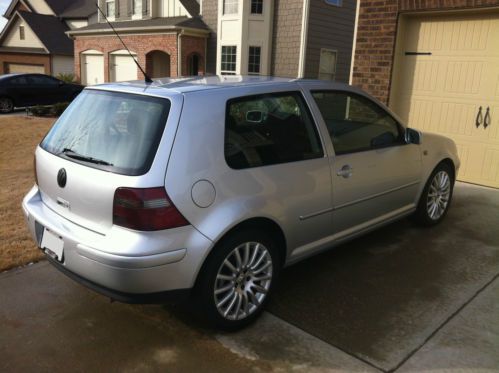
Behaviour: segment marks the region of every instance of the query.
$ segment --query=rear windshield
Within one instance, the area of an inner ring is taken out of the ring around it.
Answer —
[[[146,173],[150,168],[155,155],[165,127],[171,104],[169,100],[158,98],[129,94],[91,90],[84,90],[59,119],[42,142],[41,147],[47,151],[59,156],[93,167],[116,173],[134,176]]]

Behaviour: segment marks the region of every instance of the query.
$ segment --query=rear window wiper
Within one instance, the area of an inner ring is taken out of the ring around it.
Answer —
[[[112,166],[114,165],[110,163],[103,160],[98,159],[91,157],[82,155],[68,148],[64,148],[60,154],[63,154],[70,158],[87,162],[95,164],[108,166]]]

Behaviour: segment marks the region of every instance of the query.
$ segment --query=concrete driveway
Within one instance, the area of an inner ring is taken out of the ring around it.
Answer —
[[[222,334],[204,327],[182,306],[133,306],[113,303],[72,282],[45,262],[5,273],[0,275],[0,371],[196,371],[364,371],[499,371],[499,191],[458,183],[453,205],[445,222],[436,228],[426,229],[415,228],[409,221],[399,222],[331,251],[291,267],[285,271],[268,312],[254,325],[240,333]]]

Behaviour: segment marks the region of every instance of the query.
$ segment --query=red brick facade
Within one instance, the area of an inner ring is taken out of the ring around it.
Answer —
[[[357,32],[356,49],[353,73],[353,84],[361,87],[385,103],[388,103],[391,84],[391,78],[394,56],[398,20],[400,13],[443,10],[451,10],[499,6],[499,0],[360,0],[359,19]]]
[[[48,55],[33,54],[21,53],[8,53],[2,52],[0,55],[0,75],[8,72],[6,67],[8,63],[24,64],[29,65],[39,65],[44,66],[45,74],[51,75],[51,57]]]
[[[178,77],[178,33],[165,33],[163,34],[137,35],[122,35],[123,40],[131,51],[137,54],[140,65],[146,68],[146,72],[150,73],[151,64],[146,57],[148,53],[155,51],[161,51],[167,53],[170,57],[170,77]],[[105,81],[110,81],[109,65],[110,53],[119,50],[124,50],[123,46],[117,37],[112,35],[104,36],[75,36],[75,72],[77,79],[81,79],[81,53],[90,50],[96,50],[104,54],[104,75]],[[204,73],[205,49],[206,39],[202,37],[187,36],[183,35],[181,40],[182,50],[182,65],[181,75],[187,74],[187,58],[194,52],[198,54],[201,60],[200,69],[200,74]],[[140,78],[141,74],[139,69],[137,69],[137,77]]]

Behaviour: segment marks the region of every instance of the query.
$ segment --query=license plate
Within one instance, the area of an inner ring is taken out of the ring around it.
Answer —
[[[62,261],[63,255],[64,241],[58,236],[46,228],[45,227],[43,234],[41,245],[42,250],[45,250],[49,255],[54,254],[57,260]]]

